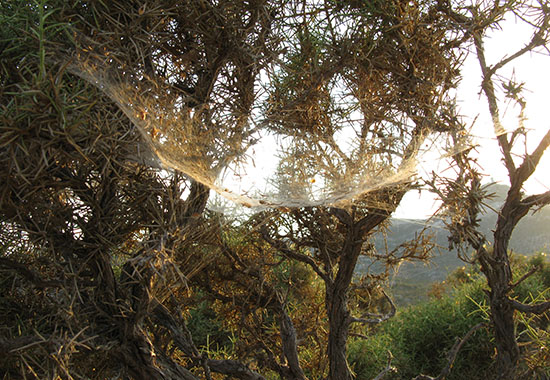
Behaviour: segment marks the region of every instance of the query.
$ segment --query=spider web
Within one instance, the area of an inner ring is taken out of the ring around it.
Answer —
[[[309,91],[290,100],[272,90],[275,72],[263,73],[255,87],[253,112],[237,112],[229,106],[223,96],[223,80],[216,84],[218,96],[204,104],[192,104],[172,83],[133,70],[106,54],[98,54],[91,51],[80,51],[70,58],[69,70],[97,87],[113,100],[139,130],[163,169],[176,170],[205,185],[231,202],[254,209],[318,206],[345,206],[360,200],[364,203],[370,192],[415,182],[420,167],[429,167],[455,153],[472,147],[467,143],[455,144],[450,152],[433,154],[441,150],[447,134],[435,128],[425,128],[420,136],[414,134],[416,121],[401,110],[396,110],[372,89],[353,88],[345,78],[336,77],[328,88],[312,95]],[[447,99],[442,96],[435,100],[437,108],[445,106]],[[373,199],[371,207],[386,207]]]

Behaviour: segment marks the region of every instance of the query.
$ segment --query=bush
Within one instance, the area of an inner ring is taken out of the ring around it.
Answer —
[[[202,301],[193,309],[189,313],[190,315],[187,321],[187,326],[191,333],[195,344],[198,348],[208,350],[212,349],[216,350],[230,347],[231,343],[230,338],[230,332],[224,330],[216,312],[212,309],[212,305],[206,301]]]
[[[351,341],[348,350],[350,364],[356,373],[358,380],[373,378],[386,367],[389,351],[393,356],[392,365],[397,368],[397,372],[391,375],[387,375],[384,379],[410,379],[420,374],[437,376],[447,364],[447,354],[457,339],[464,337],[470,328],[481,322],[489,322],[488,307],[486,297],[484,293],[485,279],[474,267],[462,267],[449,275],[446,281],[438,286],[437,299],[410,307],[398,313],[396,317],[375,329],[369,339]],[[517,334],[521,343],[524,361],[520,371],[528,378],[536,378],[550,374],[548,363],[550,356],[549,346],[550,334],[548,315],[538,316],[520,315],[518,319]],[[492,379],[494,348],[489,328],[481,328],[464,345],[458,355],[448,379]],[[550,265],[545,254],[541,253],[528,258],[520,255],[513,255],[512,262],[516,282],[536,266],[536,271],[517,285],[510,296],[525,303],[548,301],[550,297]],[[454,287],[449,293],[449,287]]]
[[[386,367],[392,347],[392,339],[390,335],[381,331],[368,338],[368,340],[362,339],[357,339],[350,342],[348,349],[348,356],[350,365],[358,380],[363,379],[373,379],[382,369]]]
[[[447,354],[454,344],[457,338],[462,338],[475,325],[486,320],[485,308],[480,281],[465,287],[453,295],[410,308],[402,313],[399,318],[392,322],[385,328],[390,334],[396,346],[395,355],[397,360],[396,364],[400,371],[400,378],[411,378],[421,373],[435,376],[447,365]],[[486,374],[491,366],[492,347],[487,330],[483,329],[477,331],[462,348],[454,364],[453,370],[447,379],[460,378],[476,379],[486,378]]]
[[[388,375],[384,379],[410,379],[419,374],[437,375],[447,365],[447,354],[454,344],[457,338],[461,338],[475,325],[487,319],[482,288],[483,281],[479,279],[464,285],[452,294],[447,294],[438,299],[407,308],[398,314],[395,318],[379,328],[369,339],[351,342],[349,350],[349,360],[357,375],[357,379],[373,379],[387,364],[389,350],[394,357],[392,364],[398,371],[392,375]],[[448,379],[483,379],[488,377],[491,367],[493,350],[488,329],[479,329],[462,348],[454,364],[453,369]]]

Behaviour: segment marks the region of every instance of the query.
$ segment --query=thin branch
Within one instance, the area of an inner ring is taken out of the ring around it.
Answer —
[[[12,353],[23,350],[32,346],[44,343],[49,341],[44,338],[34,335],[28,336],[22,336],[11,339],[7,339],[0,337],[0,354],[5,357]]]
[[[485,50],[481,33],[477,32],[474,36],[474,43],[479,63],[482,73],[483,80],[481,85],[488,101],[489,109],[497,136],[498,142],[501,148],[504,158],[504,162],[509,174],[511,181],[515,176],[516,168],[511,153],[511,147],[508,141],[500,120],[498,105],[492,78],[493,73],[488,66],[485,57]]]
[[[504,58],[493,66],[489,68],[489,75],[492,76],[498,70],[510,62],[537,47],[545,44],[545,41],[541,34],[539,30],[538,32],[534,34],[530,42],[523,47],[523,48],[519,50],[515,53],[508,57]]]
[[[14,270],[19,274],[32,283],[38,288],[55,287],[60,287],[64,284],[60,281],[56,280],[45,280],[35,271],[29,269],[27,265],[20,263],[14,261],[4,257],[0,257],[0,267],[2,267]]]
[[[390,373],[391,372],[396,372],[396,368],[392,366],[391,365],[391,364],[393,357],[390,351],[388,351],[388,361],[387,366],[372,380],[382,380],[386,374]]]
[[[350,332],[348,335],[348,336],[353,337],[355,337],[367,340],[370,338],[366,335],[358,333]]]
[[[523,282],[525,280],[535,273],[539,268],[536,266],[534,267],[520,278],[519,280],[512,284],[508,287],[508,291],[512,290],[513,289]]]

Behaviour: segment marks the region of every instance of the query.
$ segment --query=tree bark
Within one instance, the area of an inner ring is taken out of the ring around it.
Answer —
[[[512,276],[508,252],[508,245],[514,228],[522,217],[526,214],[529,208],[521,206],[519,187],[512,186],[508,194],[507,199],[498,217],[494,237],[494,245],[492,255],[485,251],[480,256],[481,270],[485,274],[490,290],[489,295],[490,315],[494,330],[497,353],[497,367],[498,379],[505,380],[515,378],[515,373],[520,356],[519,348],[516,339],[516,333],[514,317],[514,309],[509,301],[508,294],[511,288]]]
[[[304,373],[300,365],[297,347],[296,331],[291,319],[284,309],[284,305],[282,305],[279,311],[280,327],[283,353],[286,359],[288,367],[288,374],[286,377],[290,380],[305,380],[306,378]]]
[[[482,270],[485,274],[490,288],[489,296],[490,314],[495,336],[495,343],[497,350],[497,358],[498,378],[503,380],[510,379],[514,379],[515,369],[519,359],[519,349],[516,339],[516,333],[514,319],[514,310],[508,301],[508,292],[511,279],[508,257],[498,260],[499,255],[495,254],[490,260],[490,266],[482,264]],[[495,239],[495,251],[504,249],[502,242],[499,245]]]
[[[348,306],[348,296],[353,275],[363,242],[363,239],[359,236],[361,231],[356,225],[352,225],[347,235],[347,238],[342,250],[340,258],[338,271],[334,281],[326,283],[326,301],[329,326],[328,346],[327,351],[329,359],[329,380],[353,380],[352,373],[347,361],[347,342],[352,318]]]
[[[504,380],[515,379],[515,374],[520,355],[516,339],[516,333],[514,319],[514,310],[507,301],[506,297],[496,292],[492,291],[490,296],[491,320],[493,324],[495,337],[495,343],[497,350],[497,363],[498,379]]]
[[[327,212],[341,223],[339,228],[344,237],[342,244],[338,249],[332,249],[333,256],[329,257],[328,250],[319,248],[320,246],[326,248],[327,242],[318,236],[312,237],[316,244],[303,246],[312,247],[321,251],[320,258],[316,258],[303,254],[296,250],[291,249],[282,239],[274,239],[266,227],[261,229],[262,236],[268,243],[289,258],[300,261],[308,265],[318,274],[325,284],[325,302],[329,327],[327,349],[329,368],[328,380],[350,380],[354,378],[347,361],[347,341],[349,336],[351,323],[362,322],[352,317],[348,303],[348,299],[355,268],[367,236],[381,223],[391,215],[391,210],[373,210],[357,221],[345,209],[331,208]],[[397,206],[406,191],[400,191],[390,196],[391,201]],[[311,229],[315,229],[318,225],[313,224]],[[312,217],[322,217],[319,214]],[[291,361],[287,358],[290,366]]]
[[[347,361],[346,352],[347,339],[349,334],[350,320],[350,315],[347,306],[347,293],[348,289],[332,287],[327,290],[327,298],[329,326],[328,347],[327,351],[329,360],[329,375],[328,379],[333,380],[352,380],[353,377]]]

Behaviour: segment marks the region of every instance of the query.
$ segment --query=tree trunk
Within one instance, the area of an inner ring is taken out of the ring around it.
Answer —
[[[491,320],[494,326],[495,342],[497,350],[497,363],[498,379],[503,380],[511,380],[515,379],[515,374],[520,354],[516,339],[514,319],[514,311],[512,307],[507,301],[506,295],[499,295],[491,293],[490,301],[491,313]]]
[[[334,282],[330,283],[326,283],[326,301],[329,325],[328,347],[327,352],[329,359],[329,380],[352,380],[353,376],[347,361],[347,342],[351,321],[351,316],[348,307],[348,295],[357,261],[360,254],[363,240],[359,238],[359,232],[351,227],[341,253],[338,271]]]
[[[120,329],[123,334],[121,338],[121,344],[113,352],[126,368],[126,372],[130,379],[135,380],[198,380],[193,374],[173,361],[160,349],[155,350],[152,343],[148,337],[146,332],[139,326],[140,322],[132,321],[131,319],[127,319],[121,323]]]
[[[347,361],[346,348],[350,324],[350,317],[347,305],[347,295],[348,288],[335,289],[335,286],[327,290],[327,298],[329,326],[328,347],[327,351],[329,360],[329,375],[328,379],[333,380],[352,380],[353,377]]]
[[[516,188],[511,188],[506,201],[497,220],[496,228],[494,234],[494,248],[492,254],[486,253],[480,256],[481,268],[487,279],[490,290],[489,295],[490,315],[494,330],[497,353],[497,375],[499,380],[514,380],[520,354],[516,338],[516,333],[514,319],[514,310],[508,299],[512,277],[508,252],[509,241],[514,228],[526,211],[517,208],[519,193]]]
[[[493,258],[490,261],[490,267],[482,266],[484,272],[487,278],[490,289],[489,297],[491,322],[492,321],[495,337],[495,343],[497,350],[497,367],[498,379],[504,380],[515,379],[515,372],[518,362],[520,354],[516,339],[516,335],[514,319],[514,309],[508,301],[508,292],[512,277],[507,253],[500,252],[507,249],[507,244],[495,241],[494,252]]]

